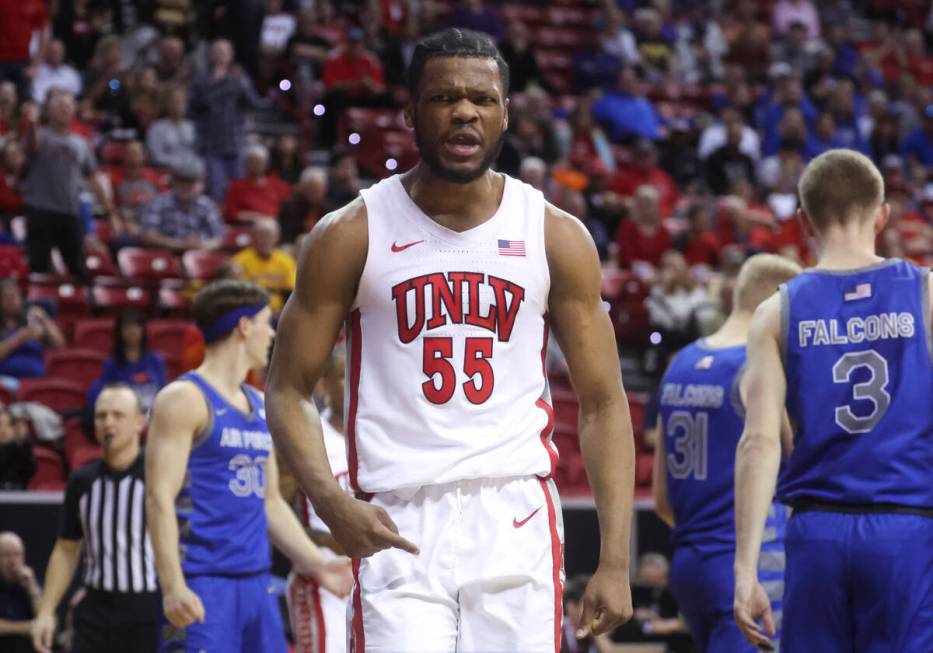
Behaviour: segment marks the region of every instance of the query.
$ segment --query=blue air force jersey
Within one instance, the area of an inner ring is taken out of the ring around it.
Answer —
[[[859,270],[847,271],[807,270],[781,287],[782,309],[782,341],[787,382],[787,409],[795,428],[795,445],[778,496],[787,503],[818,502],[864,505],[892,504],[933,509],[933,371],[928,292],[929,272],[905,261],[892,259]]]
[[[229,403],[197,373],[187,373],[180,378],[194,383],[204,395],[209,408],[209,424],[193,443],[183,486],[176,501],[182,568],[185,575],[245,575],[266,571],[271,565],[265,506],[266,464],[272,454],[272,441],[266,421],[263,400],[256,390],[244,384],[242,388],[248,399],[251,410],[248,416]]]
[[[735,452],[744,427],[744,414],[739,393],[739,378],[746,361],[745,345],[720,348],[709,347],[701,340],[686,347],[675,356],[661,382],[659,405],[666,457],[668,497],[675,516],[674,546],[689,544],[707,553],[720,553],[735,550],[734,496]]]

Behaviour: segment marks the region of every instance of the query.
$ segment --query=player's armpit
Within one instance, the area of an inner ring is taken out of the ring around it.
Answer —
[[[759,305],[750,326],[748,348],[748,362],[744,380],[747,384],[745,428],[736,452],[736,531],[737,535],[736,574],[755,574],[765,520],[774,495],[781,453],[781,427],[785,412],[786,382],[779,346],[780,326],[780,298],[776,295]]]

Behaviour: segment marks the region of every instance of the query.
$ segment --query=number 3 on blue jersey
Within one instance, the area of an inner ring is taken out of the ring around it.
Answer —
[[[877,425],[890,406],[891,398],[886,389],[889,383],[888,364],[885,358],[873,350],[858,352],[849,352],[840,357],[833,367],[833,383],[848,383],[853,372],[860,368],[868,368],[870,375],[867,381],[853,385],[853,400],[870,400],[875,407],[867,416],[856,416],[849,405],[838,406],[835,410],[835,423],[850,434],[867,433]]]
[[[673,439],[673,445],[674,451],[667,455],[668,468],[672,477],[678,479],[684,479],[691,476],[697,480],[705,480],[707,476],[707,458],[708,414],[704,412],[698,412],[694,415],[686,411],[673,411],[667,422],[667,432],[669,437]]]

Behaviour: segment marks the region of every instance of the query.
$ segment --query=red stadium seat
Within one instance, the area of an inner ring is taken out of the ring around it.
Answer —
[[[102,285],[96,283],[92,290],[92,295],[96,309],[104,315],[115,315],[129,308],[146,311],[150,308],[151,296],[148,290],[135,286],[126,287]]]
[[[106,355],[110,355],[112,349],[113,333],[115,326],[115,319],[109,318],[86,318],[77,321],[74,326],[74,346],[87,349],[91,349]]]
[[[231,256],[227,253],[218,251],[202,250],[187,250],[182,256],[182,263],[186,274],[190,279],[207,280],[211,279],[216,275],[217,271]]]
[[[92,383],[100,377],[105,355],[98,350],[74,347],[47,351],[45,355],[46,372],[48,377],[73,381],[81,385],[86,393]]]
[[[69,282],[54,284],[30,283],[27,293],[27,300],[31,302],[40,302],[45,301],[53,303],[57,308],[57,321],[65,333],[71,333],[71,327],[75,321],[90,314],[91,308],[85,287]]]
[[[29,272],[28,264],[22,248],[16,245],[0,245],[0,278],[24,278],[28,276]]]
[[[179,357],[183,351],[186,334],[191,326],[192,322],[185,320],[152,320],[147,324],[148,344],[151,349],[163,352],[167,356]]]
[[[182,271],[177,259],[172,254],[166,250],[127,247],[120,250],[117,256],[119,268],[122,275],[132,279],[138,283],[142,281],[150,283],[169,278],[178,278],[182,276]]]
[[[189,302],[185,292],[181,289],[163,285],[159,288],[158,295],[158,309],[160,314],[167,317],[183,317],[187,315]]]
[[[86,404],[86,392],[79,383],[71,380],[51,378],[42,378],[38,379],[25,379],[21,381],[18,393],[19,401],[34,401],[45,405],[60,413],[77,413],[83,410]]]
[[[75,466],[73,462],[76,451],[80,448],[96,445],[91,435],[87,433],[84,424],[84,419],[79,416],[65,419],[64,452],[69,468],[74,469]]]
[[[636,472],[635,485],[643,487],[651,487],[653,471],[654,457],[654,452],[638,452],[636,456]]]
[[[73,470],[78,469],[89,462],[96,460],[101,460],[105,457],[103,449],[100,445],[90,444],[83,444],[75,449],[72,454],[68,459],[68,467]]]
[[[96,250],[94,251],[89,251],[85,253],[85,266],[89,275],[93,278],[98,276],[107,275],[111,276],[119,274],[118,270],[109,254],[106,250]]]
[[[39,490],[50,491],[63,490],[66,483],[66,475],[65,462],[59,453],[48,447],[36,445],[33,448],[37,471],[27,486],[29,490]]]
[[[4,406],[8,406],[16,401],[16,397],[15,393],[4,387],[0,385],[0,405]]]
[[[226,251],[231,252],[236,252],[252,245],[252,228],[248,226],[227,225],[224,235],[222,248]]]

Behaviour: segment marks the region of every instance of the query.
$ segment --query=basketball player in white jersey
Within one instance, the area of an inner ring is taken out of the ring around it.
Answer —
[[[291,621],[296,653],[346,653],[346,624],[347,599],[321,587],[315,579],[293,573],[289,577],[286,597]],[[342,349],[337,349],[319,385],[319,392],[326,406],[319,419],[328,460],[335,479],[344,490],[351,494],[344,428],[344,412],[345,354]],[[344,553],[305,495],[298,491],[296,499],[300,519],[326,558],[333,559]],[[295,495],[296,486],[286,464],[279,475],[284,497]]]
[[[491,170],[507,125],[508,69],[490,38],[472,31],[450,29],[425,38],[415,47],[409,77],[411,100],[405,115],[419,146],[422,161],[410,172],[385,179],[317,225],[306,241],[297,285],[282,316],[268,383],[267,411],[276,445],[339,544],[354,561],[355,588],[351,596],[349,644],[354,653],[554,653],[560,649],[563,555],[561,511],[551,479],[558,457],[550,440],[553,417],[544,365],[548,328],[552,328],[565,355],[580,402],[581,445],[601,525],[600,561],[583,597],[580,634],[603,633],[632,616],[628,558],[633,485],[633,438],[611,325],[600,298],[600,267],[594,244],[580,221],[550,205],[531,187]],[[358,498],[350,498],[333,478],[317,421],[307,419],[308,399],[345,320],[349,333],[347,427],[349,476]]]

